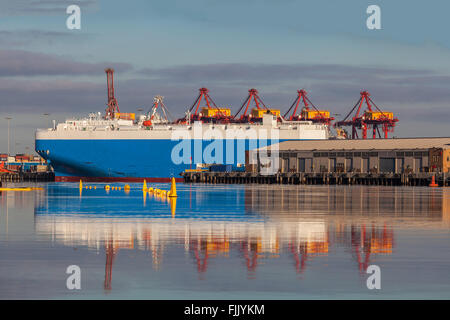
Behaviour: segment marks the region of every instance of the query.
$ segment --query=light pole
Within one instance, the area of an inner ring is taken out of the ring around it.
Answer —
[[[9,117],[5,117],[5,118],[8,122],[8,156],[10,156],[10,120],[13,118]]]

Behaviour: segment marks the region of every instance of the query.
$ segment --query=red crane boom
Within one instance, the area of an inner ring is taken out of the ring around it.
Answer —
[[[189,110],[191,114],[191,120],[195,121],[196,120],[200,120],[215,121],[219,120],[222,121],[226,121],[230,119],[229,115],[225,114],[227,108],[219,108],[209,94],[209,90],[206,88],[199,88],[199,94],[193,104]],[[214,116],[206,115],[199,113],[200,104],[204,100],[208,109],[214,109]]]
[[[303,89],[297,91],[298,95],[288,110],[283,116],[284,120],[286,117],[293,108],[291,116],[289,118],[290,121],[299,121],[297,120],[306,121],[311,121],[317,123],[321,123],[329,125],[334,118],[329,116],[329,111],[319,110],[310,100],[307,96],[307,92]],[[303,101],[303,106],[301,114],[296,114],[301,101]],[[311,109],[309,107],[310,104],[313,107],[314,111],[310,113]]]
[[[240,121],[248,121],[249,117],[247,113],[252,100],[254,101],[257,108],[258,109],[262,109],[260,106],[261,104],[264,108],[264,109],[269,110],[261,99],[258,94],[258,92],[256,89],[252,88],[253,89],[248,90],[249,94],[243,103],[238,111],[233,117],[233,119],[237,119],[236,118],[245,106],[245,109],[243,113],[240,118]]]
[[[388,139],[388,132],[393,132],[395,125],[399,120],[393,116],[393,112],[381,111],[371,98],[369,92],[363,90],[360,94],[360,98],[351,110],[343,120],[335,123],[335,127],[348,126],[352,126],[352,139],[355,139],[359,138],[358,133],[358,129],[360,129],[362,133],[362,139],[367,139],[367,131],[372,128],[372,137],[373,139],[377,138],[377,132],[379,138],[382,138],[381,134],[379,130],[380,126],[384,134],[383,138]],[[351,119],[349,121],[348,119],[356,108],[356,111]],[[362,111],[364,102],[367,108],[364,112]],[[375,107],[375,111],[372,107]]]
[[[116,99],[114,93],[114,69],[110,68],[106,68],[105,71],[107,75],[107,83],[108,101],[106,110],[105,119],[113,119],[115,115],[116,112],[120,113],[119,107]]]

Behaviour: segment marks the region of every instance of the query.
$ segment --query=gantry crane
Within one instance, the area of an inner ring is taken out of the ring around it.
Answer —
[[[297,91],[298,95],[286,113],[284,114],[283,118],[290,121],[311,121],[315,123],[320,123],[328,125],[335,119],[330,116],[330,112],[326,110],[318,110],[315,106],[309,99],[307,96],[307,92],[303,89]],[[303,101],[303,107],[300,114],[296,114],[301,101]],[[291,110],[293,111],[289,117],[290,118],[286,118]],[[309,109],[310,104],[314,110]]]
[[[151,108],[147,114],[147,117],[145,121],[143,121],[143,125],[147,127],[152,125],[154,123],[167,123],[171,120],[168,118],[171,118],[170,114],[163,101],[165,97],[158,95],[153,98],[153,104]],[[162,110],[162,114],[158,113],[157,114],[158,108]]]
[[[209,90],[206,88],[199,88],[199,94],[193,104],[189,109],[189,113],[191,121],[216,122],[228,122],[231,118],[231,110],[228,108],[219,108],[215,103],[209,94]],[[207,106],[200,109],[201,103],[204,100]]]
[[[377,138],[377,132],[379,138],[382,138],[379,128],[384,132],[384,138],[388,139],[388,132],[393,132],[395,125],[399,120],[393,116],[393,112],[381,111],[371,98],[369,92],[363,90],[360,94],[360,98],[351,110],[343,120],[336,122],[334,126],[338,128],[345,126],[352,126],[352,139],[356,139],[359,138],[357,129],[361,129],[362,133],[362,139],[367,139],[367,131],[372,128],[372,135],[373,139]],[[356,108],[356,112],[352,118],[349,121],[348,119]],[[363,113],[362,107],[365,102],[367,108]],[[376,110],[371,107],[374,106]]]
[[[108,100],[106,112],[105,117],[107,119],[114,119],[116,113],[120,113],[120,111],[117,100],[115,97],[114,90],[114,69],[110,68],[105,69],[105,71],[107,75],[107,84]]]
[[[249,94],[243,103],[238,111],[233,117],[235,122],[257,122],[261,121],[264,113],[271,113],[276,116],[280,118],[280,110],[274,109],[269,109],[264,103],[261,98],[260,98],[256,89],[252,88],[253,89],[248,90]],[[247,114],[250,105],[253,100],[256,107],[251,110],[250,114]],[[244,108],[244,111],[241,116],[237,118],[240,113]]]

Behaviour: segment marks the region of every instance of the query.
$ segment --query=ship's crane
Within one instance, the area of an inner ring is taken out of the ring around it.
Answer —
[[[264,103],[261,98],[260,98],[256,89],[252,88],[253,89],[248,90],[249,93],[247,97],[236,114],[233,117],[234,121],[239,122],[252,122],[261,121],[262,117],[264,113],[271,113],[279,117],[280,115],[280,111],[275,109],[269,109]],[[250,114],[247,114],[250,105],[253,100],[256,107],[251,110]],[[237,118],[240,113],[244,108],[244,110],[240,118]]]
[[[377,132],[379,138],[382,138],[380,131],[379,132],[380,127],[384,134],[384,138],[388,139],[388,132],[393,132],[395,125],[399,120],[393,116],[393,112],[381,111],[371,98],[369,92],[365,91],[360,92],[361,97],[344,119],[335,123],[335,127],[339,128],[343,126],[352,126],[352,139],[356,139],[359,138],[357,129],[361,129],[362,135],[362,139],[367,139],[367,131],[371,128],[373,139],[377,138]],[[363,113],[362,107],[365,102],[367,108]],[[356,108],[356,112],[350,120],[349,118]],[[375,107],[375,110],[371,107]]]
[[[315,123],[319,123],[329,125],[334,119],[334,117],[330,117],[330,112],[325,110],[320,110],[308,99],[306,90],[300,89],[302,90],[297,90],[298,95],[288,110],[284,115],[283,118],[290,121],[311,121]],[[296,114],[301,101],[303,103],[303,107],[300,114]],[[288,119],[286,118],[292,109],[292,112]],[[309,106],[310,104],[313,108],[313,111]]]
[[[189,113],[192,121],[199,120],[209,122],[228,122],[231,118],[231,112],[229,108],[219,108],[209,94],[209,90],[206,88],[199,88],[199,94],[193,104],[189,110]],[[200,109],[201,103],[204,100],[207,106]]]
[[[147,119],[143,123],[144,126],[150,126],[154,123],[156,122],[161,123],[167,123],[170,121],[169,118],[172,118],[170,114],[163,101],[165,97],[158,95],[153,98],[153,104],[151,109],[150,110],[147,114]],[[162,114],[157,112],[159,107],[162,112]]]
[[[105,117],[107,119],[114,119],[116,113],[120,113],[120,112],[117,100],[115,97],[114,90],[114,69],[110,68],[105,69],[105,71],[107,75],[107,84],[108,100],[106,112]]]

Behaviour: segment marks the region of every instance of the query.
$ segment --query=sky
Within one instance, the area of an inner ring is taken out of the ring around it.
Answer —
[[[91,112],[104,112],[107,101],[105,67],[114,67],[116,95],[121,112],[136,112],[137,108],[150,109],[154,95],[163,95],[167,106],[174,117],[181,117],[194,101],[200,87],[209,87],[211,96],[218,105],[238,110],[250,88],[257,88],[266,106],[287,110],[295,98],[297,89],[306,89],[310,99],[319,109],[328,109],[338,120],[345,116],[359,98],[360,91],[367,90],[380,109],[393,112],[400,119],[393,135],[398,137],[423,136],[449,136],[450,102],[450,39],[447,20],[450,2],[442,0],[419,1],[353,0],[338,1],[332,0],[230,0],[226,1],[206,0],[129,0],[0,0],[0,152],[7,152],[7,117],[11,117],[10,146],[11,152],[21,153],[34,151],[34,133],[36,128],[49,127],[52,120],[63,121],[69,117],[82,117]],[[73,3],[81,8],[81,30],[68,30],[66,8]],[[369,30],[366,25],[368,5],[378,5],[381,10],[381,30]]]

